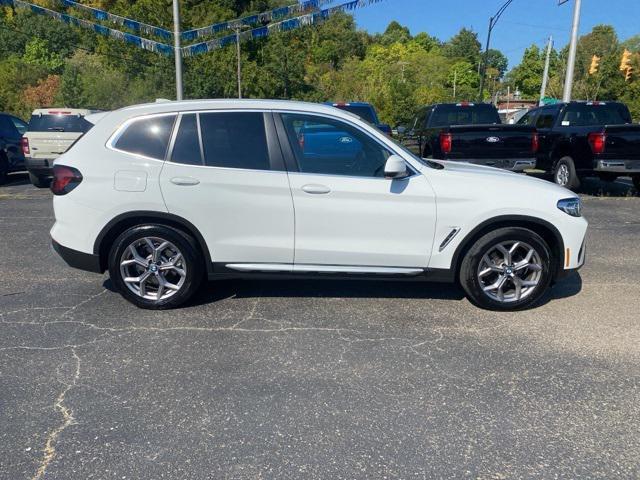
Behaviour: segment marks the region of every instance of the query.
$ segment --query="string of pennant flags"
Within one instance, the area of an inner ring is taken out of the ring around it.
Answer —
[[[248,26],[267,23],[267,25],[179,48],[182,57],[189,57],[213,51],[239,41],[262,38],[277,32],[294,30],[309,25],[319,24],[338,12],[355,10],[385,0],[353,0],[331,7],[322,9],[321,6],[331,2],[333,0],[306,0],[297,4],[278,8],[262,13],[182,32],[181,39],[188,41],[221,32],[236,29],[244,25]],[[175,48],[171,45],[124,32],[64,13],[57,12],[22,0],[0,0],[0,4],[12,6],[16,8],[27,9],[36,14],[48,16],[63,23],[91,30],[97,34],[120,40],[140,48],[167,56],[174,56]],[[79,9],[87,12],[99,21],[110,21],[135,31],[169,39],[173,37],[173,33],[167,30],[120,16],[70,0],[58,0],[66,6]],[[303,12],[309,12],[299,16],[274,22],[274,20]]]

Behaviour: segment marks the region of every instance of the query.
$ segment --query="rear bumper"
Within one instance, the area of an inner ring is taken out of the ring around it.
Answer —
[[[52,239],[52,247],[57,254],[70,266],[78,269],[98,273],[103,273],[104,270],[101,268],[99,256],[94,254],[90,254],[71,249],[64,246]]]
[[[447,159],[450,161],[462,161],[473,164],[498,168],[517,172],[521,172],[528,169],[534,169],[536,166],[536,159],[530,158],[510,158],[508,159]]]
[[[38,159],[27,157],[25,160],[25,166],[28,171],[33,174],[38,176],[51,177],[52,175],[52,170],[54,159]]]
[[[640,160],[597,160],[595,171],[598,172],[630,174],[640,173]]]

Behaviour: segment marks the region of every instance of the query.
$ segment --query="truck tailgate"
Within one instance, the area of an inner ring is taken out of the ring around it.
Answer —
[[[624,124],[626,125],[611,125],[605,126],[606,142],[604,153],[598,155],[598,159],[609,160],[617,159],[624,160],[633,160],[639,162],[638,169],[640,169],[640,125]]]
[[[451,160],[478,159],[497,159],[520,158],[531,158],[535,156],[532,147],[532,140],[535,130],[532,126],[508,125],[462,125],[449,127],[448,132],[452,134],[452,142],[451,151],[446,158]]]

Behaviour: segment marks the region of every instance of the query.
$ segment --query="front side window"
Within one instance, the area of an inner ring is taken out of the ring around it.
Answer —
[[[205,165],[213,167],[219,167],[261,170],[269,170],[270,166],[263,112],[213,112],[200,114],[200,125]]]
[[[384,165],[391,153],[383,146],[360,130],[341,121],[318,116],[297,114],[282,114],[283,122],[300,171],[304,173],[309,173],[366,177],[384,177]]]
[[[172,114],[138,119],[129,124],[116,140],[114,148],[124,151],[128,153],[136,154],[159,160],[164,160],[165,158],[176,115]]]
[[[11,117],[11,119],[15,127],[20,135],[24,135],[28,129],[28,125],[26,123],[19,119],[15,117]]]
[[[535,116],[535,112],[528,112],[516,123],[519,125],[533,125],[534,118]]]

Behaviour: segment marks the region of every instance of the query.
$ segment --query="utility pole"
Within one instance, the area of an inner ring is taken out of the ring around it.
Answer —
[[[553,39],[550,35],[548,42],[544,69],[541,89],[540,96],[539,105],[543,105],[543,98],[545,97],[547,84],[548,80],[550,63],[550,57],[553,46]]]
[[[499,9],[494,16],[490,17],[485,50],[482,63],[482,69],[480,77],[479,101],[483,100],[484,87],[488,58],[488,54],[490,46],[491,34],[493,29],[497,23],[500,17],[504,12],[509,5],[514,1],[512,0],[507,0]]]
[[[174,47],[175,67],[176,89],[176,100],[183,100],[183,85],[182,56],[180,40],[180,16],[178,0],[173,0],[174,37]]]
[[[571,100],[575,65],[578,36],[581,8],[581,0],[574,0],[574,10],[570,44],[563,95],[563,102],[568,102]]]
[[[241,27],[239,23],[235,28],[236,38],[236,43],[237,65],[237,77],[238,99],[242,99],[241,73],[241,58],[240,35],[240,31]]]

